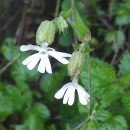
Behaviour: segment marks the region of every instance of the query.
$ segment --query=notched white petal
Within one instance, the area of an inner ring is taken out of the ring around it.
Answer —
[[[62,58],[59,54],[58,55],[56,51],[48,51],[48,54],[55,58],[56,59],[60,62],[64,64],[68,64],[70,62],[68,60],[63,57]]]
[[[61,99],[63,97],[66,90],[69,86],[70,83],[65,84],[57,93],[56,93],[54,97],[57,99]]]
[[[39,54],[37,53],[35,54],[34,54],[28,57],[23,61],[22,62],[23,65],[27,65],[28,64],[35,59],[38,59],[36,58],[40,59]]]
[[[69,87],[66,92],[63,99],[63,104],[67,104],[67,101],[69,105],[72,105],[74,103],[74,99],[75,89],[73,86],[69,86]]]
[[[45,66],[46,70],[48,73],[52,74],[52,69],[48,56],[46,56],[45,59]]]
[[[25,51],[32,50],[41,51],[43,49],[41,47],[29,44],[30,45],[22,45],[20,48],[21,51]]]
[[[44,57],[42,57],[38,67],[38,71],[41,73],[45,73],[45,64]]]
[[[47,52],[51,55],[56,55],[62,57],[71,57],[73,55],[66,53],[54,51],[49,51]]]
[[[78,86],[77,90],[80,102],[82,105],[86,105],[87,104],[89,100],[88,99],[88,94],[87,93],[82,87]]]

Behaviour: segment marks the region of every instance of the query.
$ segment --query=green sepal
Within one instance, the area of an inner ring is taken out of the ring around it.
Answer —
[[[65,19],[68,19],[70,17],[72,10],[73,9],[69,9],[69,10],[65,12],[61,12],[60,15],[61,16]]]

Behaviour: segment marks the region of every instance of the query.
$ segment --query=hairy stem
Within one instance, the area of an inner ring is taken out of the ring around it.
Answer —
[[[90,53],[88,53],[87,65],[88,73],[88,84],[90,97],[90,107],[89,114],[91,117],[92,111],[92,96],[91,83],[91,66]]]
[[[61,1],[59,0],[57,0],[56,5],[55,14],[55,18],[58,17],[59,14],[60,4]]]
[[[72,20],[75,25],[76,20],[76,16],[75,11],[76,7],[75,6],[75,0],[71,0],[71,4],[72,12]],[[74,43],[77,44],[78,44],[78,42],[75,32],[74,33]]]

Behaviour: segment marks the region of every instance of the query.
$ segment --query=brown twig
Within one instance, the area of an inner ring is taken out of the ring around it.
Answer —
[[[20,54],[18,54],[10,61],[1,69],[0,70],[0,76],[5,70],[6,72],[6,69],[14,63],[20,56]]]

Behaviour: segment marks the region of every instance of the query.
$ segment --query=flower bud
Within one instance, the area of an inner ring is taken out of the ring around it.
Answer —
[[[84,56],[81,52],[77,51],[72,53],[72,58],[71,56],[70,61],[68,65],[68,73],[73,79],[74,77],[77,78],[79,76],[82,65],[84,61]]]
[[[65,19],[61,16],[60,15],[57,19],[57,23],[56,23],[58,27],[60,33],[63,32],[64,33],[68,27],[68,25]]]
[[[45,42],[47,42],[49,45],[53,43],[54,41],[56,31],[56,27],[54,23],[51,21],[47,21],[47,20],[43,22],[42,22],[38,28],[37,30],[36,37],[36,42],[39,46],[40,45]]]

